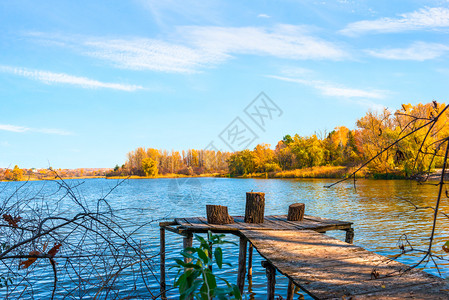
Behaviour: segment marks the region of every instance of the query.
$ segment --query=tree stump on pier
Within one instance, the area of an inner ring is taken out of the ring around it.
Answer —
[[[289,207],[287,219],[289,221],[302,221],[304,217],[305,205],[306,204],[300,203],[294,203],[296,204],[291,204]]]
[[[227,224],[234,223],[234,221],[232,217],[228,214],[228,208],[227,206],[215,205],[206,205],[207,219],[208,223],[211,224]]]
[[[264,221],[265,194],[264,193],[256,192],[247,192],[246,195],[246,202],[245,217],[244,222],[247,223],[263,223]]]

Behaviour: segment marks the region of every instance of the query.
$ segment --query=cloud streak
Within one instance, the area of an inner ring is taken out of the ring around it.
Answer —
[[[379,49],[377,50],[365,50],[369,55],[380,58],[398,60],[408,60],[423,61],[437,58],[446,54],[449,50],[449,46],[441,44],[436,43],[414,42],[410,47],[406,48]]]
[[[381,99],[385,98],[386,91],[378,90],[367,90],[351,88],[324,81],[316,80],[309,80],[298,78],[285,77],[283,76],[268,75],[267,77],[283,81],[301,84],[302,85],[309,86],[319,91],[322,95],[326,96],[342,98],[352,100],[350,101],[360,105],[375,109],[380,109],[384,106],[367,99]]]
[[[109,40],[103,39],[96,39],[92,40],[88,39],[82,42],[83,54],[99,59],[107,61],[120,68],[135,70],[146,70],[159,71],[173,73],[193,73],[195,70],[220,63],[226,58],[226,54],[220,53],[213,53],[203,49],[194,49],[186,46],[164,42],[159,40],[142,38],[132,39],[113,39]]]
[[[80,77],[67,74],[63,73],[56,73],[47,71],[30,69],[18,67],[4,66],[0,66],[0,72],[7,73],[42,82],[46,84],[65,84],[72,85],[84,88],[96,89],[97,88],[103,88],[117,90],[126,91],[130,92],[143,89],[143,87],[136,85],[131,85],[115,83],[108,83],[95,80],[84,77]]]
[[[215,27],[187,26],[180,28],[180,32],[198,48],[207,50],[206,51],[223,55],[244,54],[249,54],[299,60],[320,60],[324,59],[335,60],[339,60],[346,57],[346,53],[336,45],[314,36],[310,35],[303,26],[285,25],[277,25],[272,28],[250,27]]]
[[[299,60],[340,60],[348,56],[338,45],[313,36],[301,26],[285,25],[278,25],[271,28],[261,27],[229,27],[207,26],[186,26],[178,27],[174,33],[164,40],[160,39],[138,38],[123,38],[109,39],[87,36],[66,37],[41,33],[29,33],[30,36],[52,46],[57,45],[70,48],[83,55],[106,61],[119,68],[135,70],[147,70],[171,73],[194,73],[206,68],[212,67],[234,58],[238,55],[252,55]]]
[[[445,54],[449,51],[449,46],[441,44],[436,43],[414,42],[410,47],[406,48],[379,49],[377,50],[365,50],[369,55],[380,58],[394,60],[407,60],[422,61],[434,59],[439,57]]]
[[[400,14],[398,18],[382,18],[375,20],[364,20],[348,24],[344,29],[340,30],[340,33],[349,36],[356,36],[368,33],[390,33],[417,30],[428,30],[449,27],[449,8],[437,7],[432,8],[426,7],[413,12]]]
[[[5,131],[17,133],[33,132],[46,134],[61,135],[72,135],[72,133],[71,132],[59,129],[41,128],[31,128],[23,126],[12,125],[8,124],[0,124],[0,131]]]

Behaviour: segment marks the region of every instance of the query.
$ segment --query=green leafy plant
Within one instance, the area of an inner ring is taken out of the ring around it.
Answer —
[[[212,268],[215,264],[220,270],[225,265],[232,266],[228,263],[223,262],[223,253],[221,247],[216,246],[227,243],[234,243],[221,239],[226,235],[215,235],[209,231],[207,235],[207,240],[199,235],[195,235],[195,239],[201,244],[197,247],[187,247],[181,253],[181,255],[191,261],[187,262],[181,259],[176,259],[176,264],[175,268],[179,269],[178,275],[175,281],[175,287],[179,287],[180,299],[190,299],[192,298],[204,300],[215,299],[242,299],[239,289],[235,284],[231,284],[226,280],[213,274]],[[217,279],[221,280],[224,284],[221,286],[217,285]]]

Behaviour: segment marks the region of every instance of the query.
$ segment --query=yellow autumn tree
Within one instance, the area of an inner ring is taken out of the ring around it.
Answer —
[[[154,160],[154,159],[147,157],[148,158],[144,158],[141,163],[142,167],[142,169],[145,175],[151,177],[157,176],[158,172],[157,161]]]

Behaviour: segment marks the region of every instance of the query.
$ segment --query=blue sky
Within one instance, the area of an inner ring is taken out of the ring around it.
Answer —
[[[323,133],[341,125],[354,129],[356,120],[364,115],[368,109],[399,108],[402,103],[424,103],[434,100],[447,103],[449,68],[449,1],[352,1],[348,0],[322,1],[307,0],[285,1],[100,1],[0,1],[0,166],[73,168],[82,167],[112,167],[126,161],[126,153],[140,146],[167,149],[205,148],[212,140],[218,149],[229,150],[218,136],[237,116],[258,136],[250,147],[263,142],[274,145],[286,134],[312,135],[315,131]],[[244,113],[245,109],[262,90],[283,112],[273,117],[262,130]]]

